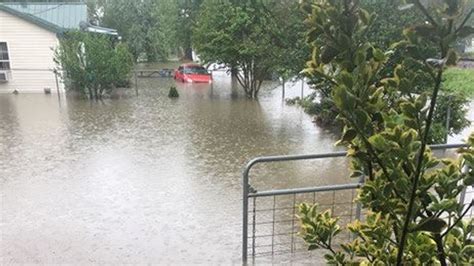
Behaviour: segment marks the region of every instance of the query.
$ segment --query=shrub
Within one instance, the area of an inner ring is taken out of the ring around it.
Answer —
[[[171,87],[170,88],[168,96],[170,98],[175,98],[179,97],[179,94],[176,88],[176,87],[173,86]]]
[[[91,99],[99,99],[113,88],[127,86],[129,83],[130,72],[133,65],[132,57],[125,44],[119,44],[114,47],[113,41],[107,36],[81,32],[69,32],[60,39],[59,46],[55,51],[55,61],[57,65],[57,72],[61,74],[66,86],[67,90],[75,91],[87,96]]]
[[[322,211],[315,205],[302,204],[299,208],[299,216],[301,223],[301,234],[310,249],[323,248],[327,250],[325,257],[328,263],[344,265],[472,265],[474,261],[471,236],[473,228],[472,221],[464,218],[474,203],[464,206],[457,199],[464,189],[474,184],[474,133],[468,140],[468,147],[458,150],[459,157],[455,160],[435,158],[428,145],[441,97],[440,92],[445,66],[455,64],[456,53],[453,47],[457,39],[463,38],[466,33],[474,33],[474,28],[465,25],[467,19],[455,20],[462,9],[462,0],[444,0],[444,4],[430,12],[417,0],[410,1],[423,13],[428,22],[405,29],[405,40],[394,45],[403,52],[403,60],[395,66],[393,75],[382,77],[378,75],[392,52],[374,46],[366,37],[367,31],[373,23],[374,15],[359,7],[356,0],[319,0],[306,3],[305,7],[308,11],[308,23],[311,27],[310,42],[315,51],[306,71],[309,75],[330,81],[331,87],[331,98],[338,111],[338,119],[344,126],[342,137],[337,143],[348,148],[347,155],[350,159],[351,177],[367,176],[367,180],[358,191],[357,200],[365,210],[365,221],[357,220],[346,226],[354,236],[354,240],[337,245],[332,239],[342,232],[339,220],[331,211]],[[436,58],[425,58],[418,53],[425,42],[432,42],[439,46],[440,55]],[[415,94],[413,88],[427,74],[431,80]],[[414,63],[420,66],[420,71],[414,71],[410,66]]]

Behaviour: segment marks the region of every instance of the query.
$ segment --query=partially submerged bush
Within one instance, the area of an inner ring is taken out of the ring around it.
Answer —
[[[115,46],[110,37],[91,33],[79,32],[69,32],[60,39],[59,46],[55,52],[55,61],[58,68],[56,73],[60,73],[66,85],[66,89],[77,92],[83,95],[87,95],[89,99],[99,99],[113,88],[125,86],[129,84],[129,79],[133,63],[132,57],[126,45],[121,43]]]
[[[179,94],[176,88],[176,87],[173,86],[171,87],[170,88],[168,95],[169,98],[175,98],[179,97]]]

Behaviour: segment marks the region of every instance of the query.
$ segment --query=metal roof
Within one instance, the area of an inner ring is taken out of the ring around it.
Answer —
[[[15,15],[40,26],[54,32],[60,33],[66,30],[79,29],[80,22],[87,22],[87,7],[85,3],[81,2],[47,2],[43,3],[33,2],[7,2],[5,3],[0,3],[0,9],[11,14]]]

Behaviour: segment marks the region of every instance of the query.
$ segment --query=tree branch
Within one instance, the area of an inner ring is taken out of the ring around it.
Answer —
[[[441,235],[439,233],[435,233],[437,234],[434,234],[434,241],[436,242],[437,250],[437,256],[440,262],[441,266],[447,266],[445,253],[444,249]]]
[[[473,202],[472,200],[470,204],[466,209],[458,218],[445,232],[441,235],[442,238],[448,234],[450,230],[452,230],[464,217],[468,212],[473,205],[474,204],[474,200]]]
[[[426,9],[423,5],[419,0],[415,0],[414,3],[420,10],[425,16],[433,26],[438,27],[438,23],[434,20]]]
[[[439,90],[440,90],[442,79],[443,70],[441,67],[438,72],[435,86],[426,123],[424,135],[421,141],[421,147],[417,158],[417,162],[415,174],[413,178],[414,179],[412,188],[406,217],[400,241],[400,246],[398,250],[397,259],[397,265],[400,266],[402,263],[404,250],[406,239],[408,232],[408,228],[410,223],[416,196],[416,192],[420,178],[420,175],[422,171],[422,166],[428,138],[430,129],[432,122],[436,103]],[[445,56],[445,52],[443,50],[443,57]]]
[[[362,140],[366,146],[369,153],[373,156],[377,163],[381,168],[383,172],[386,176],[389,181],[390,177],[388,173],[387,169],[380,158],[378,156],[372,146],[368,140],[365,135],[362,134],[362,130],[358,127],[359,126],[350,119],[347,119],[349,123],[351,123],[354,128],[355,128]],[[408,203],[407,202],[394,187],[393,190],[396,196],[400,198],[404,203]],[[346,118],[348,117],[341,109],[341,114],[345,116]]]
[[[474,8],[472,8],[468,14],[466,16],[462,22],[456,30],[455,33],[458,33],[467,22],[471,16],[474,12]]]

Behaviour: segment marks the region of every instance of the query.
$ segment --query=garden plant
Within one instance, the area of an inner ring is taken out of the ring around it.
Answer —
[[[450,0],[438,1],[437,7],[428,9],[420,0],[405,1],[400,8],[417,8],[427,21],[417,25],[408,25],[404,32],[405,39],[385,49],[378,48],[366,38],[376,16],[360,7],[357,0],[314,0],[303,2],[303,8],[308,13],[307,22],[310,28],[307,38],[314,51],[305,71],[307,75],[325,82],[330,88],[330,96],[338,110],[338,119],[344,127],[342,137],[336,144],[347,147],[351,165],[351,177],[358,178],[363,175],[367,179],[359,190],[356,200],[363,208],[363,218],[346,225],[339,225],[340,219],[328,210],[320,210],[317,205],[300,204],[298,217],[301,223],[301,236],[311,249],[323,248],[327,250],[325,257],[330,264],[395,265],[449,265],[472,265],[474,261],[474,246],[472,242],[473,222],[465,217],[474,203],[463,206],[458,199],[463,190],[474,184],[474,134],[469,137],[466,147],[458,150],[458,159],[436,158],[428,145],[432,137],[433,123],[445,69],[456,63],[457,55],[453,48],[457,40],[474,33],[474,28],[466,24],[474,10],[466,11],[462,0]],[[379,75],[395,49],[402,53],[402,60],[395,66],[392,74]],[[354,236],[353,240],[341,243],[332,241],[346,227]],[[426,58],[422,52],[425,43],[436,45],[439,52],[434,57]],[[426,83],[420,85],[419,79],[426,79]],[[415,85],[424,87],[418,90]]]

